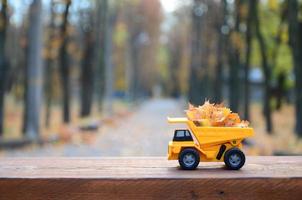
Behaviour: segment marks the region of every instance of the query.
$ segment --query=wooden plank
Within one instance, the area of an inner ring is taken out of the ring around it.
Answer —
[[[218,163],[203,163],[201,162],[197,170],[189,171],[180,170],[177,161],[169,161],[165,158],[153,157],[144,158],[140,157],[131,158],[127,157],[105,158],[107,157],[97,158],[11,158],[0,158],[0,178],[97,178],[118,179],[123,178],[127,179],[140,178],[193,178],[197,179],[204,178],[281,178],[302,178],[302,156],[288,157],[247,157],[246,163],[242,169],[238,171],[224,170],[224,162]]]
[[[0,199],[114,199],[118,198],[129,199],[143,199],[157,198],[174,199],[178,198],[187,199],[214,199],[218,198],[233,199],[241,198],[266,199],[301,199],[302,195],[302,156],[296,156],[294,157],[247,157],[246,165],[240,171],[233,171],[225,170],[223,163],[200,163],[199,168],[193,171],[184,171],[179,169],[177,161],[167,161],[166,158],[0,158]]]

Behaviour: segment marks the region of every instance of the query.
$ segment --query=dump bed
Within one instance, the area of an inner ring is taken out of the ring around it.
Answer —
[[[168,118],[169,123],[186,123],[188,127],[193,135],[197,140],[200,145],[213,144],[226,142],[228,141],[241,140],[248,137],[252,136],[254,134],[253,129],[254,128],[246,127],[243,128],[239,127],[218,127],[204,126],[200,126],[199,124],[189,120],[186,118]]]

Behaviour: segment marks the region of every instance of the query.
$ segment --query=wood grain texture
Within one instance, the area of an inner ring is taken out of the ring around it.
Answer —
[[[193,171],[184,171],[179,169],[177,161],[167,161],[166,158],[4,158],[0,159],[0,199],[244,199],[302,199],[302,157],[247,157],[246,165],[240,171],[233,171],[225,170],[223,163],[200,163],[198,169]]]

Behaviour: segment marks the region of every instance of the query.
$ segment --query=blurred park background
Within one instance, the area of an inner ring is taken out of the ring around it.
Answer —
[[[302,155],[302,2],[298,0],[102,0],[0,0],[0,156],[166,156],[168,141],[172,138],[175,127],[167,124],[166,116],[183,116],[189,102],[195,105],[203,104],[205,99],[228,106],[242,118],[250,121],[257,135],[246,142],[246,151],[251,155]]]

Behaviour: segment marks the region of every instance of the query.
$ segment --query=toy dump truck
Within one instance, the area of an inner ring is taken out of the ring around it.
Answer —
[[[195,169],[198,165],[200,161],[211,162],[224,162],[227,168],[233,170],[238,170],[245,164],[245,156],[241,149],[242,149],[242,140],[253,135],[254,133],[252,128],[248,127],[240,128],[242,127],[219,127],[203,126],[201,122],[188,120],[187,118],[168,118],[168,123],[183,123],[187,125],[188,129],[183,129],[175,130],[173,141],[169,141],[168,154],[168,160],[178,160],[182,169],[191,170]]]

